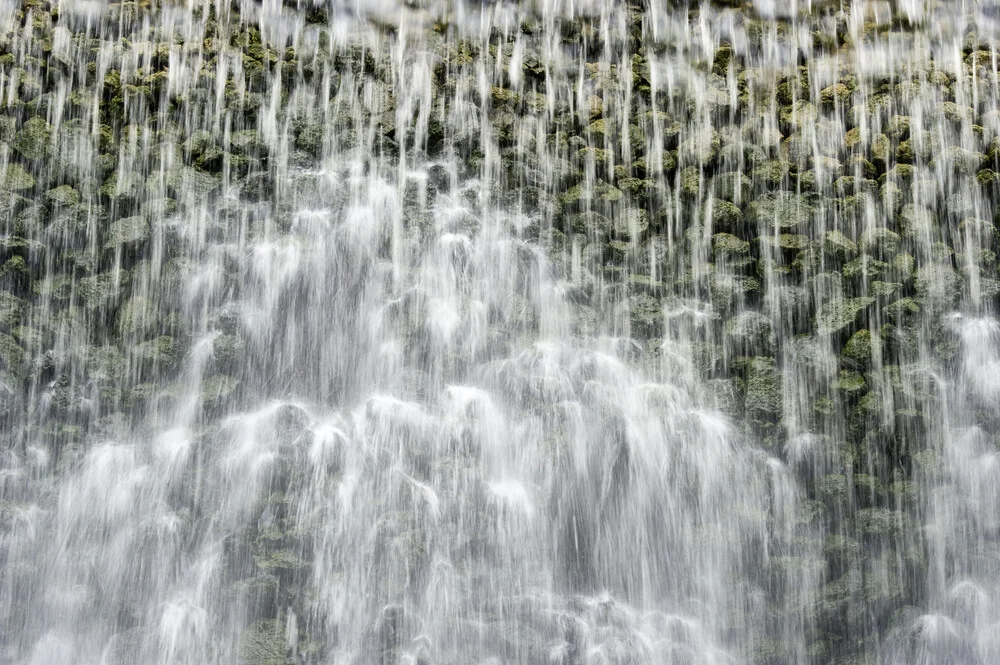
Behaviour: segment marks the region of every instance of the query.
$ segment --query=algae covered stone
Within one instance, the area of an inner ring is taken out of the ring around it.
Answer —
[[[821,306],[816,318],[817,332],[821,334],[829,334],[843,330],[855,322],[859,314],[875,302],[875,297],[865,296],[841,300],[835,300],[828,302]]]
[[[8,164],[0,178],[0,188],[10,191],[22,191],[30,189],[35,186],[35,179],[21,166],[17,164]]]
[[[41,117],[33,117],[26,122],[14,138],[13,145],[14,149],[25,158],[31,160],[40,160],[48,155],[51,149],[54,135],[54,127]]]
[[[749,413],[770,414],[778,414],[782,408],[782,386],[781,375],[772,357],[756,357],[751,359],[747,365],[745,384],[745,408]]]
[[[787,191],[779,191],[764,195],[750,204],[751,214],[756,221],[763,224],[774,224],[781,228],[793,228],[806,224],[811,221],[814,213],[814,206],[802,195]]]

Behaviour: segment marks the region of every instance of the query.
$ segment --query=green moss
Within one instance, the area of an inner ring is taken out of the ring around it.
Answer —
[[[121,219],[111,223],[107,228],[105,246],[107,248],[115,248],[127,244],[132,244],[146,239],[149,234],[149,224],[143,216],[134,216]]]
[[[723,200],[717,200],[712,202],[712,212],[711,216],[712,220],[713,228],[719,230],[732,230],[738,227],[742,222],[743,215],[741,209],[733,203]]]
[[[876,301],[874,297],[858,297],[844,300],[835,300],[824,304],[820,309],[816,318],[817,333],[828,334],[840,331],[853,324],[861,313]]]
[[[648,214],[645,209],[635,208],[630,208],[625,210],[615,217],[613,221],[613,228],[616,235],[623,238],[634,240],[639,238],[649,228]]]
[[[776,224],[779,228],[788,229],[811,222],[815,207],[803,196],[789,191],[779,191],[764,195],[751,203],[750,208],[752,218],[761,224]]]
[[[873,342],[873,338],[869,329],[863,329],[856,332],[850,339],[845,346],[843,351],[843,355],[854,360],[861,362],[867,362],[872,358]],[[875,338],[876,343],[879,338]]]
[[[241,636],[239,644],[239,658],[241,665],[285,665],[290,662],[290,655],[285,643],[285,633],[283,625],[278,620],[265,620],[256,622],[247,628]]]
[[[716,233],[713,237],[713,251],[717,257],[723,257],[743,255],[748,254],[750,250],[750,243],[731,234],[727,233]]]
[[[810,240],[808,236],[799,234],[791,234],[784,233],[776,235],[769,234],[760,237],[761,244],[769,245],[777,248],[791,250],[801,250],[809,246]]]
[[[893,255],[898,251],[900,242],[900,235],[884,227],[878,227],[869,230],[864,233],[861,238],[861,249],[866,252],[878,256],[889,256]]]
[[[848,258],[856,254],[858,250],[857,246],[852,240],[839,230],[827,231],[824,241],[824,250],[829,253],[840,258]]]
[[[203,380],[201,387],[202,398],[205,404],[209,406],[214,406],[219,404],[232,395],[235,391],[239,383],[239,381],[233,377],[225,375],[214,375]]]
[[[859,530],[865,535],[876,536],[888,536],[896,533],[900,526],[900,519],[898,513],[884,508],[868,508],[858,511],[857,522]]]
[[[746,370],[745,389],[745,408],[749,414],[776,414],[780,412],[782,407],[782,387],[781,376],[776,366],[774,359],[767,357],[755,357],[748,362]]]
[[[939,165],[959,175],[971,175],[977,173],[981,168],[986,159],[985,155],[976,151],[965,149],[958,146],[950,146],[945,149],[944,153],[931,160],[931,167]]]
[[[38,117],[33,117],[25,123],[14,139],[13,144],[14,149],[25,158],[31,160],[40,160],[49,155],[52,145],[54,134],[54,128],[45,119]]]
[[[76,189],[69,185],[63,185],[47,191],[46,196],[52,203],[67,207],[75,205],[80,202],[80,194]]]
[[[866,386],[866,382],[860,373],[854,371],[842,370],[839,374],[836,382],[835,387],[842,392],[851,393],[863,390]]]
[[[821,101],[826,104],[841,103],[846,103],[850,99],[852,92],[848,86],[842,83],[837,83],[820,90],[820,97]]]
[[[3,173],[2,178],[0,178],[0,188],[9,191],[23,191],[35,187],[35,179],[23,167],[17,164],[8,164]]]
[[[16,325],[20,320],[23,312],[28,304],[25,301],[6,291],[0,291],[0,324],[8,327]]]

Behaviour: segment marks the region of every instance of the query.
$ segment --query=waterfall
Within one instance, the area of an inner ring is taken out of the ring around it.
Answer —
[[[0,662],[30,665],[502,665],[989,665],[1000,662],[1000,290],[995,223],[1000,212],[999,3],[992,0],[325,0],[0,0]]]

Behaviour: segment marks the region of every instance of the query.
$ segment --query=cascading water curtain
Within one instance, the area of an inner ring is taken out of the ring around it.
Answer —
[[[0,0],[0,663],[35,665],[993,665],[1000,662],[1000,212],[999,3],[994,0],[283,0]]]

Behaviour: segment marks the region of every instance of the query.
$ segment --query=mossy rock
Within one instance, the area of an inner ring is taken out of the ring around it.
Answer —
[[[846,148],[851,149],[861,146],[862,142],[862,136],[859,128],[852,128],[845,133],[844,141]]]
[[[132,216],[115,221],[108,226],[105,238],[105,248],[116,248],[128,244],[133,244],[146,239],[149,235],[149,222],[142,216]]]
[[[820,99],[824,104],[845,103],[849,101],[852,94],[851,89],[846,85],[842,83],[837,83],[820,90]]]
[[[630,208],[623,211],[613,219],[613,229],[615,234],[620,237],[626,239],[635,240],[641,237],[649,227],[648,213],[644,209],[636,208]]]
[[[101,194],[111,199],[116,199],[124,197],[137,198],[141,191],[144,182],[138,173],[126,170],[109,176],[99,190]]]
[[[912,298],[906,297],[895,301],[885,306],[884,311],[889,317],[893,321],[898,324],[907,319],[914,317],[921,312],[920,304]]]
[[[999,183],[1000,183],[1000,174],[991,169],[983,169],[978,171],[976,175],[977,182],[984,187],[991,187]]]
[[[940,165],[958,175],[974,175],[982,168],[987,156],[979,152],[955,146],[950,146],[945,149],[944,153],[932,159],[930,163],[932,167]]]
[[[916,238],[935,237],[938,224],[937,215],[928,208],[909,203],[903,206],[899,214],[899,227],[904,238]]]
[[[869,329],[863,329],[856,332],[848,341],[843,350],[843,355],[851,359],[862,363],[866,363],[870,361],[872,357],[873,349],[880,342],[878,337],[873,337]]]
[[[27,308],[27,303],[23,300],[6,291],[0,291],[0,325],[11,327],[16,325],[20,321],[23,311]]]
[[[753,192],[753,185],[752,180],[749,176],[738,171],[731,171],[716,175],[712,180],[712,189],[717,199],[732,202],[738,201],[742,202],[750,199]]]
[[[909,135],[911,120],[909,116],[901,115],[895,115],[891,117],[886,125],[885,133],[889,138],[897,141],[905,138]]]
[[[890,215],[894,215],[898,214],[902,207],[904,196],[903,191],[896,182],[888,181],[879,189],[879,197],[885,207]]]
[[[787,191],[780,191],[767,194],[750,203],[750,213],[752,218],[759,223],[770,225],[774,224],[783,229],[790,229],[812,222],[814,206],[802,195]]]
[[[15,138],[17,122],[14,117],[7,115],[0,115],[0,143],[9,143]]]
[[[200,171],[194,167],[182,166],[176,166],[168,171],[166,175],[166,184],[178,197],[187,196],[198,198],[206,196],[215,190],[219,186],[220,180],[211,174]],[[156,184],[147,182],[147,186]]]
[[[79,203],[80,199],[80,194],[76,189],[69,185],[63,185],[52,189],[46,193],[46,197],[51,203],[66,207],[70,207]]]
[[[892,145],[890,139],[884,134],[879,133],[873,137],[870,152],[873,162],[884,164],[888,162],[892,155]]]
[[[900,283],[875,280],[869,284],[868,293],[873,296],[883,298],[889,296],[895,295],[902,289],[903,285]]]
[[[586,211],[588,212],[578,213],[572,217],[570,226],[574,232],[587,235],[593,235],[597,233],[606,235],[611,233],[612,227],[612,223],[610,219],[603,215],[594,211]]]
[[[698,167],[690,166],[681,170],[678,176],[680,194],[686,198],[693,199],[699,196],[702,179],[701,171]]]
[[[14,192],[27,190],[35,187],[35,178],[21,166],[17,164],[8,164],[4,170],[2,178],[0,178],[0,190],[5,190],[9,192]]]
[[[253,623],[244,631],[239,640],[239,665],[290,665],[293,661],[290,651],[287,647],[284,627],[280,621],[269,619]]]
[[[594,187],[594,194],[601,200],[611,203],[619,201],[624,197],[624,193],[620,189],[609,183],[601,181],[598,181]]]
[[[782,386],[781,375],[772,357],[754,357],[747,363],[745,385],[745,409],[750,414],[779,414],[782,409]]]
[[[118,308],[116,319],[116,327],[118,334],[123,336],[136,335],[151,331],[161,322],[158,309],[151,300],[140,296],[134,296],[124,301]]]
[[[827,232],[824,239],[824,251],[837,257],[843,259],[848,259],[854,256],[858,250],[857,244],[839,230],[833,230]]]
[[[227,375],[215,375],[206,378],[202,381],[201,388],[201,394],[203,402],[206,406],[216,406],[220,404],[228,398],[232,396],[240,382],[235,378]]]
[[[629,309],[633,335],[638,338],[645,339],[659,336],[662,332],[663,320],[663,311],[661,302],[650,294],[644,293],[638,293],[629,297]]]
[[[884,227],[876,227],[863,233],[861,239],[861,249],[869,254],[886,257],[894,255],[899,250],[900,242],[900,236],[893,231]]]
[[[592,122],[585,130],[587,135],[593,140],[606,140],[611,138],[611,134],[612,128],[609,121],[603,118],[601,118]]]
[[[720,140],[719,133],[709,127],[702,127],[692,136],[681,142],[678,147],[678,158],[682,164],[692,164],[704,166],[711,162],[718,153],[720,146]]]
[[[180,359],[181,353],[181,344],[173,337],[165,335],[161,335],[152,340],[148,340],[138,344],[135,348],[136,355],[141,359],[161,365],[166,366],[172,366]]]
[[[859,314],[876,301],[875,297],[866,296],[828,302],[821,306],[816,318],[816,329],[818,334],[829,334],[838,332],[845,329],[855,323]]]
[[[949,263],[940,263],[934,262],[925,264],[917,269],[915,276],[915,286],[918,297],[924,302],[946,307],[953,306],[960,294],[961,281],[959,276]]]
[[[17,134],[13,142],[13,148],[26,159],[37,161],[49,156],[55,132],[53,126],[41,117],[33,117],[28,120]]]
[[[785,250],[801,250],[807,248],[810,243],[809,235],[781,233],[776,235],[771,234],[761,235],[760,240],[762,245]]]
[[[837,379],[834,385],[837,390],[843,393],[854,393],[866,389],[866,383],[863,377],[859,372],[847,370],[842,370],[839,374]]]
[[[24,376],[27,364],[26,361],[27,356],[25,351],[14,337],[6,334],[0,333],[0,368],[4,369],[13,376],[18,378]]]
[[[945,101],[938,105],[936,111],[939,117],[943,118],[956,126],[960,126],[964,123],[970,123],[975,117],[975,112],[971,107],[965,106],[961,106],[951,101]]]
[[[912,165],[906,164],[896,164],[880,177],[878,182],[881,184],[891,181],[905,183],[911,182],[915,176],[916,170]]]
[[[727,338],[738,342],[748,349],[753,349],[755,353],[770,354],[774,349],[776,338],[770,318],[760,312],[752,311],[743,311],[726,322],[724,329]]]
[[[118,380],[124,373],[126,368],[126,360],[120,349],[112,345],[106,345],[98,347],[93,347],[88,350],[87,362],[88,378],[100,382],[109,382]]]
[[[859,530],[862,534],[870,536],[881,536],[886,537],[895,534],[901,526],[900,515],[892,510],[881,508],[867,508],[859,511],[856,520]]]
[[[845,265],[842,270],[844,277],[855,278],[875,279],[880,277],[886,273],[889,267],[887,263],[876,258],[868,254],[864,254],[852,260]]]
[[[768,160],[754,167],[751,175],[754,180],[762,183],[770,187],[775,187],[781,184],[789,174],[791,164],[785,160]]]
[[[724,200],[714,200],[712,203],[711,216],[713,229],[718,230],[733,230],[737,228],[741,225],[743,218],[742,210],[732,202]]]
[[[715,233],[712,239],[713,251],[716,257],[729,257],[740,256],[749,254],[750,248],[750,243],[737,237],[737,236],[727,233]]]
[[[779,111],[779,120],[783,125],[795,128],[802,127],[806,127],[816,122],[820,114],[813,103],[802,100],[798,100],[789,105],[781,107]]]

